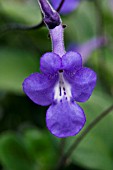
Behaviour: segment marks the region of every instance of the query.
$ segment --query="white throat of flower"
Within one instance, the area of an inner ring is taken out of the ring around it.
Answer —
[[[54,89],[54,100],[57,100],[59,102],[60,101],[61,103],[63,99],[67,99],[65,100],[70,101],[72,95],[71,94],[71,87],[69,83],[65,80],[63,76],[63,72],[60,73],[59,71],[59,80],[55,86]]]

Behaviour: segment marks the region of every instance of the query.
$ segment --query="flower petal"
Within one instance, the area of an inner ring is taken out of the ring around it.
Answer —
[[[82,69],[81,67],[81,69],[77,71],[75,75],[71,74],[71,75],[64,72],[64,78],[71,84],[72,90],[71,88],[72,94],[72,95],[75,101],[80,102],[86,102],[84,101],[88,100],[92,93],[96,84],[96,78],[97,80],[96,73],[94,71],[88,68],[83,67]]]
[[[67,14],[71,12],[77,8],[80,3],[80,0],[65,0],[63,5],[60,11],[60,13],[65,14]],[[51,3],[54,8],[57,9],[61,1],[62,0],[50,0]]]
[[[46,118],[46,120],[47,126],[51,133],[56,136],[60,138],[64,138],[69,136],[73,136],[77,134],[83,127],[85,123],[86,119],[84,113],[84,112],[80,106],[73,102],[68,102],[67,100],[63,99],[62,103],[61,101],[55,104],[55,103],[51,105],[47,111]]]
[[[62,58],[62,64],[63,70],[67,71],[72,72],[81,68],[82,66],[82,59],[80,54],[76,52],[72,51],[70,51],[66,53]]]
[[[54,53],[50,52],[46,53],[41,57],[40,62],[40,69],[43,73],[48,74],[53,74],[58,71],[61,67],[61,60],[60,56]]]
[[[58,80],[58,75],[57,75],[54,77],[50,77],[50,78],[42,74],[37,73],[33,73],[35,74],[32,74],[24,80],[23,85],[23,89],[26,94],[34,103],[44,106],[51,104],[53,100],[54,91],[53,90],[55,84]]]

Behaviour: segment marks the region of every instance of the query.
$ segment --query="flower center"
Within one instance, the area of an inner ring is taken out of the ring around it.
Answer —
[[[71,92],[71,87],[69,83],[65,80],[63,76],[63,71],[61,72],[60,70],[59,73],[59,80],[55,86],[54,91],[54,100],[56,100],[62,102],[62,99],[66,99],[66,100],[70,101],[71,95],[72,97]]]

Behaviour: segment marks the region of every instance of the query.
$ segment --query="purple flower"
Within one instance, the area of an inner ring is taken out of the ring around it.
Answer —
[[[46,53],[41,57],[40,66],[41,73],[36,73],[32,74],[27,78],[24,80],[23,85],[23,89],[24,91],[31,100],[37,104],[44,106],[51,105],[47,111],[46,116],[46,121],[48,129],[50,130],[52,134],[60,138],[76,135],[83,127],[85,123],[86,120],[83,109],[75,102],[84,102],[89,99],[96,84],[96,76],[95,72],[88,68],[82,66],[82,60],[81,55],[77,53],[72,51],[70,51],[66,53],[61,57],[55,53],[51,52]]]
[[[80,0],[65,0],[63,5],[62,6],[60,13],[63,14],[67,14],[71,12],[77,8],[80,3]],[[54,8],[57,9],[61,1],[62,0],[49,0]]]
[[[95,50],[101,47],[106,45],[108,42],[108,40],[106,36],[99,36],[101,37],[92,38],[84,43],[80,44],[76,44],[74,43],[69,45],[68,50],[68,51],[73,50],[71,51],[75,51],[81,54],[82,56],[83,63],[85,63],[88,59],[94,50]]]
[[[37,104],[44,106],[51,105],[47,111],[46,117],[46,121],[48,129],[50,130],[52,134],[60,138],[76,135],[83,127],[86,120],[83,109],[74,101],[80,102],[84,102],[89,99],[96,84],[96,76],[95,72],[88,68],[82,67],[82,59],[79,53],[74,52],[70,51],[66,53],[65,50],[63,37],[64,30],[62,26],[62,22],[60,17],[58,13],[51,7],[48,1],[44,0],[39,0],[39,4],[42,12],[44,16],[44,21],[49,30],[50,35],[52,43],[53,52],[49,52],[43,55],[40,62],[40,67],[41,73],[36,73],[32,74],[24,80],[23,85],[23,90],[31,100]]]

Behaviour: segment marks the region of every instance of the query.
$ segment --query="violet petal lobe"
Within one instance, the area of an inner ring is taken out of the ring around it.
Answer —
[[[23,85],[23,90],[26,94],[34,103],[44,106],[51,104],[53,101],[54,90],[53,88],[55,84],[58,80],[58,75],[54,75],[56,76],[50,78],[42,74],[37,73],[33,73],[35,74],[32,74],[24,80]]]
[[[63,5],[62,6],[61,10],[60,11],[61,14],[67,14],[71,12],[77,8],[80,3],[80,0],[65,0]],[[51,3],[54,8],[57,9],[61,1],[62,0],[50,0]]]
[[[72,95],[75,101],[80,102],[84,102],[88,100],[92,93],[96,84],[96,78],[97,80],[96,73],[94,71],[88,68],[83,67],[82,69],[81,67],[81,69],[77,71],[75,75],[71,74],[71,75],[64,72],[64,76],[67,81],[71,84],[72,90],[71,88],[72,94]]]
[[[76,135],[83,127],[85,123],[86,119],[84,113],[84,112],[81,107],[77,104],[73,102],[69,102],[65,99],[63,99],[62,103],[61,101],[57,103],[52,104],[47,111],[46,118],[46,123],[48,128],[52,134],[60,138],[63,138]]]
[[[62,61],[62,66],[63,70],[71,72],[75,71],[81,68],[82,66],[82,58],[80,54],[76,52],[72,51],[67,52],[64,56],[63,54]]]
[[[61,67],[61,60],[60,56],[54,53],[50,52],[49,52],[47,53],[46,53],[41,57],[40,62],[40,70],[45,74],[53,74],[58,71]]]

